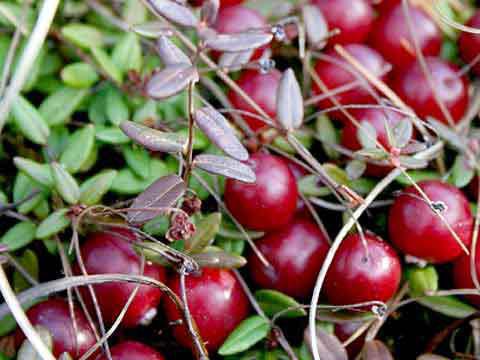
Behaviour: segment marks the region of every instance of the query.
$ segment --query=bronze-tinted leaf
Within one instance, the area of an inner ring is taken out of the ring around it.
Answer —
[[[160,131],[132,121],[125,121],[120,124],[121,130],[130,138],[137,143],[149,150],[170,153],[178,153],[183,151],[185,142],[183,136],[173,133],[168,133]]]
[[[254,50],[245,50],[247,51],[235,52],[223,52],[219,60],[218,65],[223,68],[227,68],[232,69],[239,68],[243,66],[249,62],[253,54]]]
[[[235,52],[250,50],[255,49],[262,46],[268,44],[272,40],[273,36],[271,33],[259,32],[246,32],[244,33],[219,34],[206,40],[205,45],[210,48],[218,51]]]
[[[201,20],[209,25],[213,25],[215,23],[220,5],[220,0],[206,0],[205,2],[204,0],[201,10]]]
[[[146,0],[146,2],[154,12],[158,15],[162,16],[171,21],[179,25],[190,27],[196,27],[198,24],[198,20],[192,10],[187,7],[182,5],[177,2],[169,0]]]
[[[311,350],[313,346],[317,346],[319,352],[322,360],[348,360],[348,355],[345,349],[339,339],[333,335],[328,333],[321,328],[317,327],[317,332],[316,330],[317,338],[315,344],[311,344],[308,328],[305,330],[304,337],[306,342],[309,346]]]
[[[249,156],[247,151],[235,135],[233,130],[223,115],[211,107],[204,107],[195,111],[194,117],[197,125],[207,136],[211,141],[228,155],[238,160],[242,161],[247,160]]]
[[[179,48],[166,36],[160,36],[156,43],[156,50],[165,66],[168,66],[180,64],[184,64],[191,65],[191,62],[188,56]]]
[[[207,249],[207,251],[205,252],[193,254],[192,257],[202,269],[203,267],[212,268],[222,268],[226,269],[239,268],[245,265],[247,261],[244,257],[237,255],[232,254],[219,250],[213,250]]]
[[[130,223],[141,224],[146,222],[152,219],[158,215],[164,213],[164,209],[172,207],[177,201],[186,192],[186,186],[183,180],[178,175],[167,175],[157,180],[135,199],[131,207],[133,209],[140,209],[137,211],[133,211],[129,212],[127,217]]]
[[[160,36],[172,36],[173,32],[171,28],[167,27],[163,21],[153,21],[144,23],[133,25],[132,30],[139,35],[150,38],[157,38]]]
[[[303,120],[304,110],[303,103],[303,99],[300,87],[297,81],[294,73],[292,69],[287,69],[282,75],[277,91],[276,103],[277,119],[284,129],[291,130],[299,128]]]
[[[185,248],[188,253],[194,253],[203,251],[205,247],[211,245],[215,239],[215,237],[219,231],[220,226],[222,219],[222,215],[218,212],[210,214],[196,223],[196,231],[192,237],[185,241]]]
[[[198,82],[198,74],[195,68],[187,64],[177,64],[168,66],[162,70],[154,74],[148,81],[145,88],[146,94],[150,97],[157,100],[165,99],[177,94],[186,88],[190,82]]]
[[[319,49],[324,48],[327,42],[326,40],[328,37],[328,24],[323,14],[320,9],[316,6],[312,4],[308,4],[303,6],[303,18],[308,41],[314,48]]]
[[[364,347],[362,351],[362,360],[394,360],[390,352],[386,346],[380,341],[376,340],[372,340],[365,343]]]
[[[220,175],[247,183],[251,183],[255,182],[256,178],[254,173],[250,167],[236,160],[222,156],[212,155],[204,154],[206,155],[198,155],[194,160],[194,166],[195,166],[211,173]]]

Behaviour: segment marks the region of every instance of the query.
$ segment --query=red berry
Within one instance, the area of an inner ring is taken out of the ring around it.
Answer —
[[[395,201],[390,209],[388,222],[390,238],[395,245],[404,253],[435,263],[441,263],[453,260],[462,253],[462,249],[444,223],[434,212],[424,200],[415,188],[411,186],[404,190],[402,194]],[[473,220],[468,200],[462,192],[455,187],[440,181],[433,180],[418,183],[418,185],[431,201],[438,203],[445,208],[441,213],[446,221],[456,233],[460,239],[466,246],[470,245],[473,226]]]
[[[104,274],[115,273],[137,275],[141,274],[141,264],[140,259],[130,243],[136,241],[135,234],[129,231],[116,229],[115,231],[101,232],[91,234],[81,248],[81,253],[87,274]],[[137,285],[117,282],[112,282],[93,286],[104,320],[108,323],[114,322],[130,296]],[[160,289],[151,286],[141,285],[122,322],[122,327],[133,327],[151,320],[156,313],[156,308],[160,302],[162,293]],[[144,268],[144,275],[163,282],[166,277],[164,268],[146,261]],[[88,305],[92,306],[92,301],[87,288],[81,288]],[[74,268],[77,274],[81,273],[78,263]]]
[[[475,176],[471,181],[468,186],[468,191],[471,196],[475,201],[478,199],[478,195],[480,186],[480,184],[478,176]]]
[[[270,269],[262,264],[256,255],[252,253],[248,259],[249,272],[254,282],[263,288],[275,289],[293,297],[306,298],[311,292],[314,286],[317,275],[320,270],[329,247],[328,241],[315,223],[306,219],[295,219],[294,221],[282,228],[268,234],[256,242],[257,247],[274,268]]]
[[[296,208],[298,193],[295,178],[285,162],[282,158],[264,153],[256,153],[252,155],[248,161],[256,176],[256,182],[252,184],[244,183],[236,180],[228,179],[226,183],[224,196],[227,207],[236,219],[243,225],[248,228],[253,230],[264,231],[275,229],[283,226],[289,223],[294,215]]]
[[[281,76],[281,73],[275,69],[265,74],[251,70],[242,72],[240,78],[236,81],[237,85],[251,97],[253,101],[273,119],[276,117],[276,94]],[[259,115],[256,110],[247,103],[238,93],[231,89],[228,93],[228,97],[232,105],[235,109]],[[255,131],[263,127],[268,126],[262,121],[254,116],[242,115],[243,119],[247,122],[251,129]]]
[[[315,68],[316,73],[330,91],[332,91],[340,87],[349,86],[358,81],[359,77],[365,81],[360,75],[355,76],[351,67],[335,50],[331,49],[325,53],[336,63],[330,61],[320,60],[316,63]],[[387,64],[381,55],[373,49],[365,45],[357,44],[351,44],[344,47],[346,51],[373,74],[378,77],[385,79],[384,73],[387,67]],[[375,100],[364,84],[359,84],[353,88],[335,95],[338,102],[343,105],[373,103]],[[317,103],[320,108],[325,109],[335,106],[333,102],[328,98]],[[319,87],[314,83],[313,88],[314,95],[318,95],[323,93]],[[345,120],[344,116],[338,111],[336,111],[330,114],[334,117]]]
[[[341,244],[328,271],[324,288],[325,294],[329,302],[336,305],[342,305],[359,303],[371,301],[388,301],[395,293],[401,280],[401,267],[399,259],[393,248],[376,235],[368,232],[364,234],[365,244],[359,234],[348,235]]]
[[[146,345],[139,342],[133,341],[125,341],[114,346],[110,349],[113,360],[164,360],[164,357],[154,349]],[[107,356],[100,356],[95,360],[107,360]]]
[[[480,35],[465,32],[461,32],[459,38],[458,42],[460,54],[461,58],[467,63],[469,63],[475,60],[480,52]],[[467,26],[475,28],[480,28],[480,11],[477,11],[472,17],[466,24]],[[480,62],[478,62],[473,66],[473,71],[476,75],[480,75]]]
[[[374,19],[374,11],[369,1],[365,0],[313,0],[312,2],[317,5],[324,15],[330,30],[336,29],[341,30],[339,34],[331,38],[330,43],[348,44],[351,43],[360,43],[365,41],[372,27]]]
[[[463,254],[454,262],[453,269],[453,278],[455,287],[461,289],[474,289],[475,285],[471,276],[471,270],[470,261],[471,255]],[[477,242],[475,257],[474,267],[474,271],[476,271],[478,277],[480,278],[480,243]],[[475,306],[480,307],[480,297],[476,295],[469,295],[465,297],[469,300],[468,301],[475,305]]]
[[[375,6],[377,10],[380,14],[384,13],[389,10],[395,6],[400,3],[400,0],[378,0],[380,1],[376,1]]]
[[[409,26],[401,3],[387,11],[381,14],[374,25],[370,38],[370,42],[373,47],[383,55],[385,59],[397,67],[402,68],[411,64],[416,59],[415,48],[415,44],[410,34]],[[423,10],[413,6],[409,6],[409,19],[414,30],[416,39],[422,52],[425,56],[436,56],[440,53],[442,41],[442,35],[435,23]]]
[[[432,88],[419,63],[413,63],[412,65],[397,73],[392,80],[392,87],[397,93],[416,113],[419,117],[423,118],[430,116],[444,122],[448,122],[436,101]],[[454,65],[434,57],[425,58],[433,83],[433,87],[439,99],[443,103],[450,114],[454,122],[458,122],[464,114],[468,106],[468,86],[466,77],[459,77],[458,73],[459,69]]]
[[[295,162],[288,159],[285,159],[287,165],[294,176],[296,181],[297,181],[308,174],[307,170],[306,169]],[[297,200],[297,215],[302,215],[309,216],[311,215],[302,198],[299,196]]]
[[[249,302],[239,282],[231,271],[225,270],[204,268],[200,276],[188,276],[185,283],[186,291],[190,312],[198,327],[199,333],[209,351],[215,351],[223,343],[226,338],[249,313]],[[192,342],[184,325],[173,324],[173,334],[176,340],[185,347],[192,347]],[[167,319],[171,322],[175,322],[183,318],[172,301],[166,299],[164,306]],[[180,280],[178,274],[169,280],[169,287],[180,297]]]
[[[213,27],[219,33],[239,33],[254,29],[265,29],[268,25],[266,20],[260,13],[253,9],[240,5],[234,6],[222,7],[218,14],[216,22]],[[252,55],[252,59],[256,59],[260,58],[265,50],[269,48],[268,44],[255,50],[254,54]],[[218,57],[219,53],[214,53],[214,57]],[[235,1],[229,1],[233,3]]]
[[[342,342],[346,341],[365,323],[361,321],[350,321],[346,322],[336,323],[334,327],[334,332],[337,338]],[[362,349],[365,341],[365,333],[359,337],[347,346],[346,349],[348,353],[350,358],[354,359],[358,355]]]
[[[65,352],[69,353],[74,359],[78,359],[92,347],[96,342],[93,330],[90,326],[88,321],[79,308],[74,307],[76,325],[75,329],[72,319],[68,302],[62,299],[50,299],[37,304],[29,309],[26,314],[32,325],[46,328],[52,337],[53,343],[53,354],[58,357]],[[17,344],[20,345],[25,338],[21,330],[17,330],[15,335]]]
[[[220,6],[221,8],[224,7],[236,5],[240,4],[244,2],[244,0],[220,0]],[[196,7],[203,5],[204,1],[205,0],[191,0],[189,1],[192,6],[198,6]]]

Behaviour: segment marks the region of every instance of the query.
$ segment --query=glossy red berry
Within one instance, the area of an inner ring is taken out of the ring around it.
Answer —
[[[480,52],[480,35],[465,32],[461,31],[458,42],[459,47],[460,55],[464,62],[469,63],[475,60]],[[466,24],[467,26],[475,28],[480,28],[480,11],[477,11]],[[478,62],[473,66],[473,71],[476,75],[480,75],[480,62]]]
[[[334,327],[334,333],[338,339],[342,342],[346,341],[365,323],[361,321],[349,321],[347,322],[336,323]],[[365,339],[365,333],[359,337],[347,346],[346,349],[350,358],[354,359],[358,355],[362,349],[364,345]]]
[[[37,304],[29,309],[26,314],[33,326],[40,326],[46,328],[52,337],[53,343],[53,354],[57,357],[66,352],[70,354],[73,359],[78,359],[92,347],[96,342],[94,333],[86,318],[78,307],[74,306],[74,310],[76,325],[75,329],[72,319],[68,302],[62,299],[50,299]],[[16,341],[19,346],[25,338],[20,329],[16,331]]]
[[[313,0],[312,2],[317,5],[324,15],[330,30],[338,29],[340,33],[330,39],[329,43],[347,44],[352,43],[360,43],[365,41],[372,27],[374,19],[374,11],[368,0]]]
[[[410,35],[409,26],[401,3],[382,13],[375,23],[370,38],[370,42],[371,46],[381,53],[385,59],[398,68],[403,68],[409,65],[416,60],[415,45],[414,41]],[[414,30],[416,39],[422,52],[425,56],[436,56],[440,53],[442,41],[442,35],[435,23],[422,9],[413,6],[409,6],[409,19]]]
[[[315,66],[315,71],[327,88],[331,91],[344,89],[342,87],[347,87],[346,91],[344,90],[334,96],[341,105],[373,103],[375,100],[369,91],[364,79],[357,73],[355,73],[351,67],[335,50],[331,49],[325,53],[332,61],[320,59]],[[345,45],[345,50],[353,57],[373,74],[378,77],[385,79],[385,72],[388,65],[377,51],[365,45],[356,44]],[[328,98],[317,103],[322,110],[336,105]],[[341,119],[346,119],[339,111],[331,112],[331,116]],[[314,95],[318,95],[323,93],[321,89],[314,83],[313,88]],[[362,84],[355,85],[359,78],[363,80]],[[350,90],[348,86],[354,86]]]
[[[393,248],[373,233],[364,233],[365,244],[359,234],[350,234],[345,238],[340,246],[328,271],[324,286],[325,295],[331,304],[340,305],[354,304],[371,301],[388,301],[395,293],[401,280],[401,267],[399,258]]]
[[[249,313],[249,302],[239,282],[232,272],[227,270],[203,268],[201,276],[188,276],[185,283],[186,291],[190,312],[198,327],[199,333],[209,351],[215,351],[223,343],[226,338]],[[183,346],[191,348],[192,343],[184,325],[172,324],[174,337]],[[173,323],[182,318],[173,302],[166,300],[164,306],[167,319]],[[180,280],[177,275],[169,280],[169,287],[180,297]]]
[[[111,350],[112,360],[164,360],[164,357],[154,349],[146,345],[139,342],[133,341],[125,341],[114,346],[109,350]],[[95,360],[107,360],[107,356],[100,356]]]
[[[288,159],[285,159],[287,165],[294,176],[296,181],[299,182],[297,181],[308,174],[308,173],[306,169],[295,162]],[[300,196],[298,196],[297,203],[297,215],[303,215],[308,216],[311,214],[310,213],[304,202]]]
[[[384,13],[389,10],[395,6],[400,3],[401,0],[380,0],[375,2],[375,7],[377,11],[381,14]]]
[[[447,122],[447,118],[445,117],[436,101],[432,88],[419,63],[415,63],[401,71],[398,71],[392,80],[392,87],[396,92],[416,113],[420,118],[433,117],[440,121]],[[458,122],[464,114],[468,106],[468,87],[467,80],[464,76],[460,77],[458,74],[459,69],[454,65],[435,57],[427,57],[425,60],[431,75],[435,92],[450,114],[454,122]]]
[[[316,278],[329,248],[328,241],[313,221],[305,219],[295,219],[289,224],[280,229],[269,233],[256,242],[257,247],[270,263],[272,268],[265,267],[254,253],[248,257],[248,268],[251,278],[258,286],[268,289],[274,289],[294,297],[303,299],[309,296],[314,286]]]
[[[229,179],[226,182],[224,195],[227,208],[238,221],[244,226],[252,230],[265,231],[276,229],[288,224],[292,219],[296,210],[298,193],[297,186],[295,178],[284,160],[280,157],[259,152],[252,155],[248,161],[248,163],[256,175],[256,182],[252,184],[248,184],[237,180]]]
[[[137,275],[141,273],[141,260],[130,243],[136,241],[135,234],[129,231],[119,230],[100,232],[92,234],[81,247],[81,253],[87,274],[104,274],[115,273]],[[105,323],[113,323],[124,306],[136,285],[116,282],[112,282],[93,286]],[[156,308],[160,302],[162,293],[160,289],[145,285],[141,285],[122,322],[122,327],[134,327],[140,324],[147,323],[156,315]],[[165,269],[146,261],[144,268],[144,275],[163,282],[166,278]],[[82,288],[85,299],[90,306],[92,301],[87,288]],[[81,273],[80,269],[77,264],[74,269],[77,274]]]
[[[475,285],[471,275],[471,270],[470,261],[471,255],[463,254],[454,262],[453,269],[453,278],[455,287],[459,289],[474,289]],[[480,243],[477,242],[474,265],[474,271],[476,271],[478,277],[480,278]],[[474,295],[469,295],[465,297],[469,300],[468,301],[475,305],[475,306],[480,307],[480,296]]]
[[[275,69],[265,74],[251,70],[244,71],[236,82],[238,86],[250,96],[259,106],[262,109],[274,120],[276,116],[276,94],[281,76],[281,73]],[[251,113],[255,115],[259,115],[256,110],[247,103],[238,93],[231,89],[228,93],[228,97],[232,105],[235,109]],[[266,126],[268,126],[265,123],[256,117],[242,114],[243,118],[254,131]]]
[[[402,194],[397,198],[390,209],[388,222],[390,238],[394,245],[406,254],[421,258],[433,263],[441,263],[451,261],[461,254],[462,250],[444,222],[440,219],[423,199],[415,188],[411,186],[404,190]],[[470,245],[472,233],[473,220],[468,200],[460,190],[453,186],[436,180],[419,182],[418,185],[427,196],[441,208],[441,213],[445,220],[451,227],[466,246]]]

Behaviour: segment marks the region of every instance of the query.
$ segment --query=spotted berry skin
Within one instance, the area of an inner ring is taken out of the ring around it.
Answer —
[[[146,345],[139,342],[133,341],[124,341],[111,347],[112,360],[164,360],[165,358],[158,352],[152,348]],[[95,360],[107,360],[107,357],[103,355],[104,356],[100,356]]]
[[[298,192],[295,178],[285,161],[280,157],[259,152],[252,155],[248,161],[256,176],[256,182],[252,184],[248,184],[237,180],[229,179],[226,182],[224,195],[227,208],[238,221],[244,226],[250,229],[260,231],[269,231],[286,225],[292,220],[296,210],[297,204]]]
[[[467,63],[474,61],[480,52],[480,35],[465,32],[461,31],[458,42],[460,55],[464,62]],[[470,19],[466,24],[466,26],[476,28],[480,28],[480,11],[477,11]],[[480,75],[480,64],[478,61],[473,67],[473,71],[476,75]]]
[[[390,238],[394,245],[404,253],[434,263],[443,263],[451,261],[461,255],[462,249],[446,225],[433,211],[414,187],[410,186],[402,192],[400,196],[396,198],[394,203],[390,209],[388,221]],[[462,192],[454,186],[435,180],[417,183],[421,190],[429,197],[431,201],[440,203],[444,209],[441,213],[445,220],[456,233],[463,244],[468,247],[471,241],[473,226],[473,219],[468,200]]]

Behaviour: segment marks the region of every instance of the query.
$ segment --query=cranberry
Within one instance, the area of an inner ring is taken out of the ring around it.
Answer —
[[[265,74],[263,74],[257,71],[251,70],[244,71],[237,81],[237,85],[251,97],[253,101],[269,115],[274,120],[276,116],[276,94],[281,76],[281,73],[275,69]],[[233,90],[229,90],[228,97],[233,107],[236,109],[259,115],[256,110],[247,103],[238,93]],[[267,125],[264,122],[255,117],[246,115],[241,115],[254,132],[255,131]]]
[[[282,228],[268,234],[256,242],[257,247],[274,268],[270,269],[263,265],[255,254],[249,255],[248,264],[249,272],[254,282],[264,288],[275,289],[291,296],[299,298],[306,298],[311,292],[314,286],[317,275],[322,265],[329,247],[327,240],[314,222],[306,219],[295,219],[294,221]]]
[[[29,309],[26,314],[32,325],[44,327],[49,331],[53,341],[53,354],[57,357],[66,351],[75,359],[79,358],[91,348],[96,342],[94,333],[87,320],[79,308],[74,307],[74,313],[76,324],[76,329],[72,320],[68,302],[62,299],[50,299],[37,304]],[[17,330],[15,335],[17,344],[20,345],[25,338],[21,330]]]
[[[436,101],[432,88],[419,63],[413,63],[412,65],[397,73],[392,80],[392,87],[397,93],[408,105],[412,107],[419,117],[425,117],[430,116],[444,122],[448,122]],[[433,87],[439,99],[443,103],[450,114],[454,122],[458,122],[464,114],[468,106],[468,86],[466,78],[458,75],[459,69],[454,65],[434,57],[427,57],[425,58],[433,83]]]
[[[244,183],[236,180],[228,179],[225,186],[225,198],[226,206],[237,220],[246,227],[253,230],[264,231],[275,229],[288,224],[294,215],[296,208],[298,193],[295,178],[285,162],[282,158],[264,153],[254,153],[247,162],[252,168],[256,176],[256,182],[253,184]]]
[[[268,25],[266,20],[260,13],[253,9],[240,5],[232,6],[224,7],[219,11],[215,25],[213,26],[216,31],[220,33],[237,33],[244,32],[251,29],[265,29]],[[269,48],[269,44],[257,49],[252,56],[253,59],[257,59],[261,57],[265,50]],[[214,57],[218,57],[219,53],[214,53]]]
[[[224,7],[236,5],[240,4],[244,2],[244,0],[220,0],[220,7]],[[192,6],[201,6],[204,2],[204,0],[191,0],[189,1]]]
[[[467,63],[474,61],[480,52],[480,35],[465,32],[461,32],[458,42],[460,54],[461,58]],[[480,28],[480,11],[477,11],[472,17],[466,24],[467,26],[475,28]],[[478,62],[473,66],[473,71],[476,75],[480,75],[480,62]]]
[[[330,43],[337,43],[341,44],[358,43],[364,42],[367,38],[372,26],[374,19],[374,11],[368,0],[312,0],[313,3],[317,5],[324,15],[330,30],[336,29],[341,30],[339,34],[331,38]]]
[[[288,159],[286,159],[286,161],[287,165],[294,176],[296,181],[297,181],[308,174],[307,170],[306,169],[295,162]],[[302,215],[309,216],[311,215],[302,198],[299,196],[297,200],[297,215]]]
[[[112,360],[164,360],[164,357],[154,349],[146,345],[139,342],[133,341],[125,341],[114,346],[111,349]],[[105,356],[100,356],[95,360],[105,360],[108,358]]]
[[[444,223],[421,197],[417,190],[412,186],[406,189],[395,201],[390,210],[388,222],[390,238],[399,249],[405,253],[435,263],[441,263],[453,260],[462,253],[462,249]],[[462,242],[468,246],[471,240],[473,225],[473,220],[468,200],[460,190],[453,186],[436,180],[419,182],[418,185],[430,200],[445,208],[441,213],[446,221],[456,233]]]
[[[358,82],[360,75],[356,76],[354,71],[342,57],[332,49],[325,53],[336,63],[330,61],[320,60],[316,63],[315,68],[316,73],[330,91],[332,91],[340,87],[352,85],[354,82]],[[373,49],[365,45],[357,44],[345,45],[345,50],[372,73],[378,77],[385,79],[384,73],[387,65],[382,56]],[[371,103],[375,100],[367,89],[366,84],[359,84],[353,88],[335,95],[336,100],[342,105]],[[328,98],[319,102],[318,106],[323,109],[335,106],[335,104]],[[323,93],[321,89],[314,83],[313,90],[314,94],[318,95]],[[334,117],[345,120],[338,110],[330,114]]]
[[[373,27],[370,39],[371,45],[383,55],[385,59],[391,63],[396,67],[403,68],[414,62],[416,58],[414,41],[410,35],[409,25],[405,16],[402,4],[398,4],[382,14],[377,20]],[[442,35],[435,23],[422,9],[413,6],[409,6],[409,19],[415,32],[415,36],[418,41],[419,46],[423,54],[427,56],[436,56],[440,53],[442,41]]]
[[[471,276],[470,259],[471,255],[463,254],[454,262],[453,269],[453,278],[455,287],[461,289],[474,289],[475,287],[473,280]],[[477,242],[475,257],[475,266],[474,270],[476,271],[478,277],[480,278],[480,243]],[[467,300],[476,306],[480,307],[480,297],[475,295],[466,296]]]
[[[88,274],[104,274],[115,273],[137,275],[141,273],[141,264],[140,259],[130,243],[136,241],[135,234],[129,231],[119,229],[114,231],[100,232],[90,235],[81,248],[81,254]],[[93,286],[104,320],[108,323],[114,322],[130,296],[136,285],[116,282],[112,282]],[[134,327],[142,323],[148,322],[156,313],[156,308],[160,301],[162,293],[160,289],[151,286],[141,285],[122,322],[122,327]],[[146,261],[144,268],[144,275],[163,282],[166,278],[165,269]],[[92,300],[88,288],[82,288],[85,299],[90,306]],[[81,273],[78,263],[74,269],[77,274]]]
[[[231,271],[218,269],[202,269],[202,273],[199,277],[192,275],[187,277],[185,283],[186,291],[190,312],[198,327],[199,333],[209,351],[215,351],[223,343],[226,338],[249,313],[249,302],[240,284]],[[192,343],[184,325],[174,324],[173,334],[177,341],[185,347],[191,347]],[[164,307],[167,318],[170,322],[176,322],[182,318],[175,305],[171,300],[164,301]],[[169,287],[180,297],[180,280],[178,276],[174,276],[169,282]]]
[[[361,321],[350,321],[348,322],[336,323],[334,327],[334,332],[337,338],[342,342],[346,341],[365,323]],[[347,346],[346,349],[348,353],[350,358],[354,359],[358,355],[362,349],[365,341],[365,333],[359,337]]]
[[[478,199],[478,194],[480,185],[478,176],[475,176],[471,181],[468,186],[468,192],[475,201]]]
[[[368,232],[364,234],[365,244],[359,234],[350,234],[345,238],[340,246],[328,271],[324,288],[325,294],[330,303],[337,305],[353,304],[371,301],[388,301],[395,293],[401,280],[401,267],[399,259],[393,248],[376,235]]]
[[[380,1],[376,1],[375,6],[377,10],[379,13],[383,13],[389,10],[395,6],[400,3],[400,0],[378,0]]]

